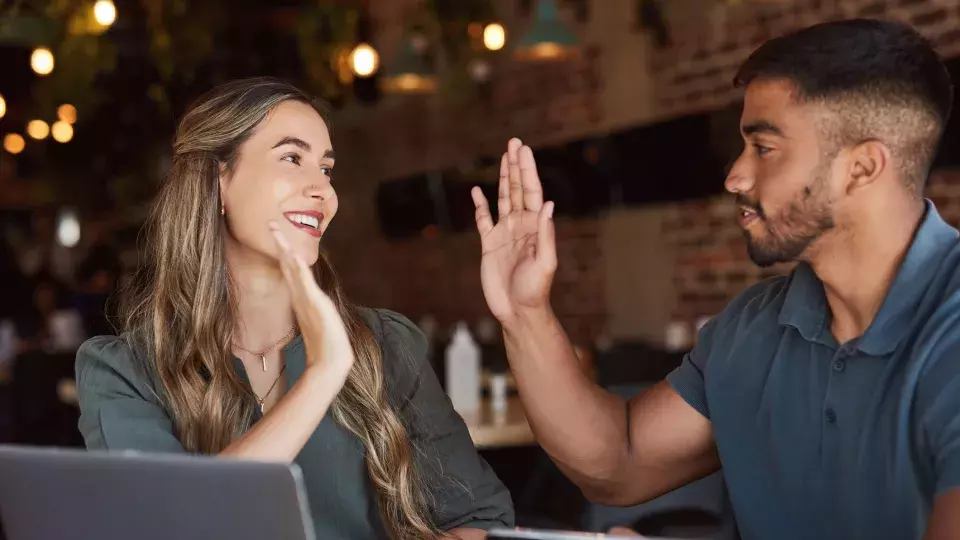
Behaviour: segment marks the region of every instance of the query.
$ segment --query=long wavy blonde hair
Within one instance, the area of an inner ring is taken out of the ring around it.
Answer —
[[[145,259],[122,302],[122,323],[129,338],[144,348],[159,381],[179,439],[188,451],[213,454],[223,449],[250,427],[257,402],[251,388],[235,370],[231,347],[237,315],[236,301],[237,290],[231,279],[225,256],[226,221],[221,217],[219,178],[221,164],[229,171],[236,163],[240,148],[268,113],[281,103],[289,100],[310,104],[324,117],[324,109],[297,88],[271,78],[237,80],[217,87],[198,100],[181,119],[173,146],[172,166],[156,198],[145,227],[147,241]],[[344,297],[333,269],[323,253],[313,268],[318,284],[334,301],[346,326],[357,361],[332,406],[335,420],[359,438],[365,446],[366,469],[372,482],[384,527],[392,539],[435,538],[439,535],[429,516],[429,506],[413,459],[415,450],[401,419],[388,400],[380,348],[371,330],[364,324],[357,308]]]

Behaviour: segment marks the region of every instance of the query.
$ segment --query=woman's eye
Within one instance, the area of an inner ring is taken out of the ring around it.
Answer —
[[[282,159],[291,163],[299,166],[301,162],[301,159],[299,155],[295,154],[290,154],[289,155],[285,155]]]
[[[321,171],[325,176],[330,177],[332,174],[332,167],[321,167]]]

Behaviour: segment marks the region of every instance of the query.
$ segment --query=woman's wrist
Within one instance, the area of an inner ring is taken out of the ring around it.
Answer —
[[[349,373],[352,363],[342,362],[334,362],[324,361],[312,363],[308,358],[307,366],[302,377],[309,386],[326,386],[332,382],[341,385]]]

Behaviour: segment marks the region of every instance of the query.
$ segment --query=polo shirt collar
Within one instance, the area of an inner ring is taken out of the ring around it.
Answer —
[[[829,331],[829,309],[822,284],[811,267],[806,262],[799,262],[792,272],[788,281],[786,296],[778,317],[778,321],[781,325],[795,327],[805,340],[830,346],[835,346],[835,341]]]
[[[857,348],[864,353],[873,356],[882,356],[893,352],[911,327],[910,323],[929,283],[945,253],[958,243],[958,231],[944,221],[931,201],[927,200],[925,214],[881,307],[870,326],[857,342]],[[808,264],[800,263],[794,271],[790,279],[785,299],[778,318],[780,324],[795,327],[806,340],[836,347],[836,342],[829,330],[830,312],[822,283]]]

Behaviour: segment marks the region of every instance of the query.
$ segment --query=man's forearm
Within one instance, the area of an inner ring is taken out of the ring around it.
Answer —
[[[527,417],[540,444],[567,474],[578,483],[602,481],[613,475],[628,452],[626,403],[619,397],[603,390],[585,375],[569,339],[551,310],[544,310],[525,313],[512,323],[503,326],[507,354]]]

